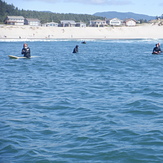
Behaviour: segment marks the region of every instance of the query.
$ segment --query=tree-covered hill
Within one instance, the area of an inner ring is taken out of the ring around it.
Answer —
[[[5,2],[1,0],[0,1],[0,22],[3,23],[6,16],[22,16],[26,18],[36,18],[40,20],[42,24],[43,23],[49,22],[53,21],[59,23],[61,19],[62,20],[73,20],[77,22],[81,21],[87,23],[89,23],[90,20],[100,19],[104,19],[104,17],[94,16],[95,15],[81,14],[77,14],[67,13],[69,14],[55,13],[51,12],[39,11],[23,10],[23,9],[21,10],[16,7],[12,4],[8,4]]]
[[[98,12],[94,14],[94,16],[98,16],[105,17],[111,19],[111,18],[115,18],[115,17],[124,20],[122,19],[130,18],[134,18],[136,20],[142,20],[140,19],[146,20],[148,21],[156,18],[155,16],[151,16],[142,14],[138,14],[130,12],[119,12],[113,11],[109,11],[107,12]]]

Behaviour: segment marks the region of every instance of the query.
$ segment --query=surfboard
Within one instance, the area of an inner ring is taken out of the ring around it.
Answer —
[[[161,51],[160,53],[151,53],[154,55],[161,55]]]
[[[9,55],[7,56],[12,59],[18,59],[20,58],[29,59],[25,57],[20,57]]]

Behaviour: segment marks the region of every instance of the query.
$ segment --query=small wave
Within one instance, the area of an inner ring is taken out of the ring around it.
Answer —
[[[157,104],[155,101],[144,99],[137,99],[139,100],[134,100],[132,103],[131,101],[126,104],[127,108],[128,108],[127,111],[124,112],[129,113],[135,115],[158,115],[160,111],[161,108],[163,108],[158,105]]]
[[[154,43],[158,42],[162,43],[163,41],[162,39],[158,39],[157,38],[153,39],[84,39],[85,40],[83,41],[94,42],[103,42],[118,43],[140,43],[138,42],[142,43],[140,42],[144,43],[142,42],[147,43],[152,43],[156,44]],[[66,41],[78,41],[82,42],[83,40],[83,39],[57,39],[41,38],[32,39],[30,38],[20,39],[16,39],[12,38],[14,39],[10,38],[12,39],[8,38],[10,39],[0,39],[0,42],[27,42],[25,41],[34,42],[51,42]]]
[[[31,42],[55,42],[62,41],[60,42],[67,41],[72,41],[72,39],[0,39],[0,42],[28,42],[26,41]]]

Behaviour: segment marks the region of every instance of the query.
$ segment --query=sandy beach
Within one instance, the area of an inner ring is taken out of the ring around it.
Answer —
[[[146,25],[131,27],[87,27],[83,28],[79,27],[45,27],[37,26],[39,27],[33,26],[13,26],[1,25],[0,28],[0,38],[1,40],[8,39],[163,39],[163,26],[153,25]]]

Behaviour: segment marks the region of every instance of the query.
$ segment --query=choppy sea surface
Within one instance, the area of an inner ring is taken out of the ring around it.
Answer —
[[[108,162],[113,163],[163,163],[163,55],[152,55],[151,52],[154,46],[158,41],[163,45],[163,40],[86,40],[87,44],[81,44],[81,40],[62,40],[40,41],[26,41],[31,49],[31,55],[36,57],[29,59],[9,59],[7,55],[15,55],[19,57],[24,41],[1,41],[0,44],[0,145],[0,163],[80,163]],[[73,54],[73,48],[79,44],[79,53]]]

